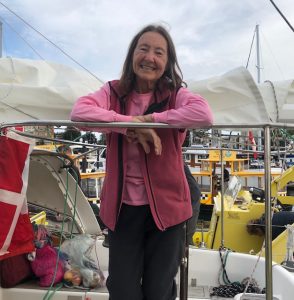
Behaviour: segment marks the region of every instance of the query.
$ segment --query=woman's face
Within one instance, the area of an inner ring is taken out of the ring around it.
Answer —
[[[140,38],[134,51],[133,58],[133,70],[136,75],[136,90],[140,93],[146,93],[153,89],[156,82],[163,74],[165,71],[168,59],[168,55],[167,42],[164,37],[160,34],[156,32],[145,32]]]

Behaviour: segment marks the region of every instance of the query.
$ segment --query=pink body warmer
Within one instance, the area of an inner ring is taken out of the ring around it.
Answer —
[[[185,134],[178,129],[155,129],[161,139],[163,147],[161,156],[156,156],[152,148],[150,153],[146,154],[140,146],[139,154],[142,162],[141,168],[151,211],[157,227],[161,230],[180,223],[190,218],[192,214],[189,189],[184,172],[181,146],[183,140],[179,136]],[[114,231],[116,222],[122,202],[122,192],[124,188],[124,182],[126,166],[125,153],[125,140],[121,134],[114,132],[107,134],[107,160],[106,175],[101,196],[101,205],[100,216],[107,227]],[[117,87],[117,82],[111,82],[111,98],[110,109],[124,115],[124,106],[119,99],[119,91]],[[174,109],[176,92],[167,92],[156,94],[157,104],[167,99],[167,103],[161,110]]]

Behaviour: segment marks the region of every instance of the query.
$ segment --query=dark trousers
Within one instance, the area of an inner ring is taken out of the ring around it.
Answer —
[[[107,280],[107,286],[111,300],[172,300],[176,299],[177,290],[174,278],[175,279],[184,249],[184,223],[169,228],[164,231],[160,231],[156,226],[153,220],[150,210],[149,205],[139,206],[133,206],[123,205],[121,209],[117,225],[114,232],[109,230],[109,276]]]

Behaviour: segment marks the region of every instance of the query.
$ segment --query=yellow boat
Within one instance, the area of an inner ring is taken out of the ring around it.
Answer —
[[[247,230],[246,226],[250,220],[259,218],[265,212],[265,201],[254,200],[251,193],[247,190],[241,190],[232,204],[231,199],[225,194],[223,198],[220,192],[214,199],[214,205],[211,220],[208,229],[199,228],[193,237],[193,243],[199,247],[206,247],[210,249],[218,249],[221,247],[225,247],[237,252],[257,254],[262,248],[264,236],[250,235]],[[286,195],[285,188],[288,183],[294,181],[294,167],[291,167],[279,176],[275,176],[271,184],[271,193],[272,199],[278,200],[282,205],[294,205],[294,196]],[[273,240],[272,246],[273,260],[278,263],[280,263],[285,260],[287,248],[286,246],[287,240],[287,233],[285,231]]]

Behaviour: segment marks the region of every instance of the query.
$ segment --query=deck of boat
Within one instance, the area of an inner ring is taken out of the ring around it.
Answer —
[[[211,299],[216,300],[233,300],[233,298],[227,298],[212,296],[210,296],[210,292],[212,287],[206,286],[189,286],[188,291],[188,299],[195,300]],[[24,291],[28,289],[30,290],[34,289],[35,290],[47,290],[47,288],[39,287],[37,284],[37,282],[32,280],[33,281],[28,281],[20,284],[13,290],[18,289],[22,290],[22,294],[26,296],[26,291]],[[76,293],[81,292],[87,292],[83,289],[73,288],[62,287],[59,291],[64,292]],[[102,288],[98,288],[87,291],[92,293],[107,294],[108,294],[107,289],[106,287],[100,287]],[[82,298],[81,299],[78,295],[73,298],[73,299],[77,300],[81,300]],[[179,287],[178,289],[178,295],[179,293]],[[179,294],[177,298],[179,300]],[[54,288],[52,288],[53,292]]]

